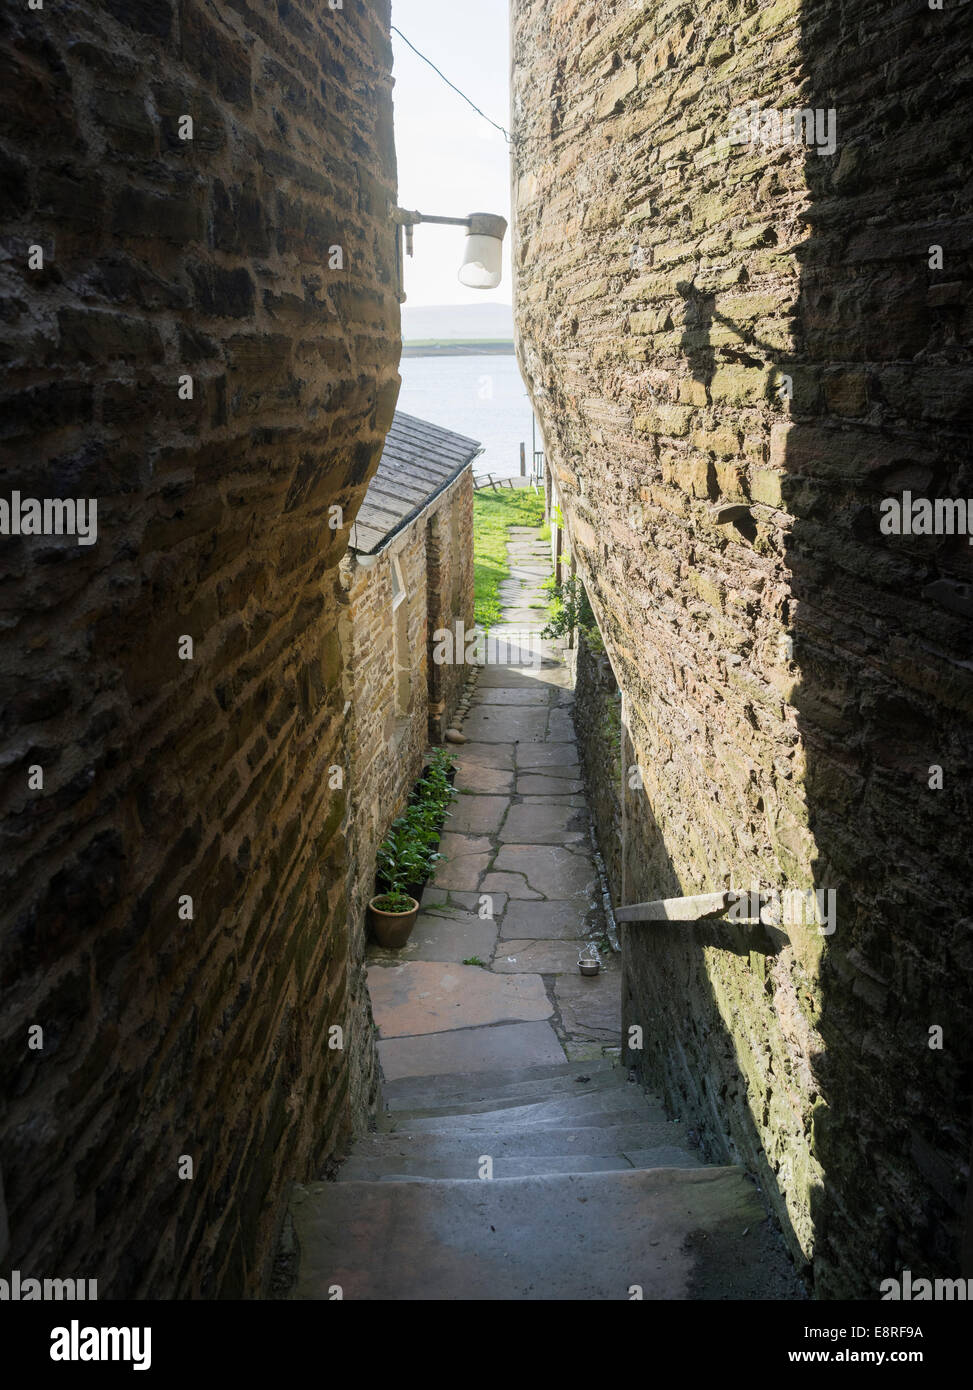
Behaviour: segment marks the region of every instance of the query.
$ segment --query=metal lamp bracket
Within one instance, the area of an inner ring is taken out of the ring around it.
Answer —
[[[396,236],[397,281],[399,302],[405,302],[403,282],[403,254],[413,257],[414,253],[414,227],[420,223],[459,226],[466,228],[468,235],[492,236],[502,241],[507,229],[506,219],[499,215],[484,213],[475,213],[463,218],[446,217],[435,215],[425,215],[420,212],[390,205],[390,216],[397,229]]]

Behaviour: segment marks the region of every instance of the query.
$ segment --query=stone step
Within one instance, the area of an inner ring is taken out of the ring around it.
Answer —
[[[649,1148],[631,1148],[624,1151],[623,1155],[635,1169],[648,1169],[658,1167],[683,1167],[696,1168],[705,1166],[700,1158],[696,1149],[679,1144]]]
[[[610,1071],[591,1073],[588,1064],[577,1064],[573,1075],[542,1081],[513,1082],[506,1085],[478,1086],[471,1084],[459,1088],[446,1085],[427,1088],[412,1086],[407,1090],[388,1095],[389,1087],[385,1088],[385,1098],[391,1113],[411,1107],[490,1102],[500,1103],[508,1100],[519,1103],[574,1094],[582,1094],[599,1089],[611,1089],[619,1085],[628,1084],[625,1072],[618,1068]],[[577,1077],[588,1077],[586,1081],[579,1081]]]
[[[413,1098],[422,1101],[429,1098],[432,1104],[441,1096],[467,1096],[472,1100],[486,1099],[493,1094],[506,1094],[509,1087],[565,1078],[570,1080],[579,1075],[603,1075],[620,1070],[616,1061],[607,1058],[591,1061],[533,1065],[525,1067],[487,1070],[471,1074],[444,1073],[400,1078],[383,1083],[383,1095],[392,1108],[401,1108],[400,1102],[407,1103]]]
[[[512,1178],[488,1182],[475,1180],[321,1183],[295,1188],[290,1207],[300,1256],[293,1298],[300,1300],[330,1300],[337,1284],[345,1300],[630,1300],[636,1284],[645,1300],[682,1300],[710,1296],[714,1277],[722,1288],[735,1279],[747,1291],[729,1290],[723,1296],[771,1297],[763,1287],[769,1231],[754,1187],[739,1167],[694,1168],[676,1168]]]
[[[353,1156],[343,1164],[337,1176],[337,1182],[460,1179],[479,1179],[480,1157],[472,1156],[460,1159],[396,1158],[370,1159]],[[631,1171],[634,1166],[625,1155],[578,1155],[521,1156],[504,1157],[494,1162],[493,1179],[571,1173],[614,1171]],[[674,1147],[670,1152],[687,1162],[675,1162],[664,1166],[693,1166],[689,1155]],[[658,1149],[656,1153],[666,1155],[670,1150]]]
[[[424,1132],[410,1134],[403,1132],[368,1134],[355,1141],[355,1157],[380,1158],[394,1157],[416,1159],[474,1161],[486,1152],[496,1160],[503,1157],[541,1157],[552,1155],[613,1156],[627,1151],[686,1145],[685,1129],[678,1122],[665,1121],[652,1123],[627,1123],[591,1127],[586,1125],[514,1130],[500,1133]]]
[[[552,1115],[546,1119],[540,1118],[506,1124],[504,1117],[508,1112],[491,1112],[483,1115],[465,1116],[421,1117],[393,1125],[393,1131],[415,1134],[464,1134],[470,1136],[506,1135],[511,1133],[534,1132],[567,1127],[574,1123],[589,1128],[608,1128],[665,1120],[661,1112],[643,1111],[635,1106],[619,1111],[608,1110],[583,1113],[577,1117]]]
[[[649,1149],[633,1149],[618,1155],[553,1154],[545,1156],[504,1156],[494,1162],[493,1179],[580,1172],[625,1171],[639,1168],[670,1167],[695,1168],[703,1166],[694,1151],[673,1144]],[[354,1155],[341,1165],[336,1181],[383,1181],[479,1178],[480,1156],[471,1154],[460,1158],[414,1158],[390,1155],[382,1158],[361,1158]]]
[[[471,1100],[465,1097],[443,1098],[426,1106],[418,1096],[407,1106],[390,1107],[390,1113],[397,1115],[407,1112],[413,1116],[440,1114],[473,1114],[506,1109],[524,1108],[525,1103],[543,1103],[547,1101],[569,1100],[581,1096],[621,1092],[633,1097],[644,1095],[635,1084],[627,1081],[624,1073],[591,1078],[588,1082],[567,1081],[542,1083],[524,1083],[525,1088],[539,1088],[519,1090],[511,1094],[488,1096],[480,1100]]]
[[[515,1128],[562,1127],[568,1124],[601,1125],[666,1119],[662,1108],[649,1102],[636,1087],[625,1087],[499,1109],[476,1109],[427,1115],[415,1110],[402,1110],[393,1117],[395,1130],[418,1133],[462,1130],[473,1132],[500,1132]]]

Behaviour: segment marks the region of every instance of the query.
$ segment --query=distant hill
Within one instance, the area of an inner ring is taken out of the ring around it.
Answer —
[[[439,342],[445,340],[457,340],[469,342],[480,340],[511,342],[514,336],[512,307],[504,304],[486,303],[452,306],[402,306],[402,335],[405,342]]]
[[[511,355],[515,354],[513,340],[451,339],[433,340],[413,340],[403,343],[402,357],[427,356]]]

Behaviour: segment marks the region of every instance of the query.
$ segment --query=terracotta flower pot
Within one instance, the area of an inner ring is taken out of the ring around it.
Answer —
[[[419,910],[419,903],[415,898],[409,897],[413,905],[410,911],[395,913],[380,910],[374,906],[376,899],[372,899],[368,906],[372,929],[379,944],[387,949],[399,949],[407,943],[415,923]]]

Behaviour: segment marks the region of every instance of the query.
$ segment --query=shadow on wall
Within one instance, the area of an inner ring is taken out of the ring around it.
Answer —
[[[967,9],[941,13],[918,4],[896,10],[819,0],[802,15],[803,105],[837,115],[837,153],[824,159],[811,148],[804,159],[808,198],[792,349],[786,356],[744,333],[728,344],[712,297],[681,284],[687,307],[682,347],[695,379],[708,389],[719,363],[777,369],[767,396],[789,375],[793,395],[773,433],[772,464],[782,470],[780,508],[793,519],[786,549],[791,591],[781,618],[794,644],[782,656],[806,761],[807,824],[815,843],[814,888],[837,894],[834,935],[725,924],[642,924],[624,929],[630,967],[624,1021],[658,1019],[645,1056],[629,1055],[703,1131],[707,1158],[749,1162],[774,1205],[794,1253],[814,1248],[814,1288],[819,1297],[876,1298],[880,1282],[901,1273],[958,1276],[970,1153],[971,1017],[968,989],[973,957],[968,887],[973,775],[973,657],[969,594],[973,557],[966,535],[887,535],[880,532],[880,502],[888,497],[973,498],[968,442],[971,408],[969,357],[970,220],[961,218],[971,118],[944,75],[955,66]],[[774,1110],[780,1098],[757,1085],[722,1018],[733,1017],[732,980],[700,969],[703,953],[744,955],[780,1009],[767,975],[789,934],[797,1014],[781,1025],[808,1029],[812,1104],[809,1116]],[[627,795],[626,901],[683,893],[645,795]],[[808,1151],[807,1172],[780,1172],[764,1151],[750,1106],[762,1103],[764,1133],[796,1128],[787,1162]],[[794,1230],[779,1191],[810,1193],[810,1229]],[[752,542],[760,520],[742,508],[732,524]],[[632,710],[634,744],[652,746]]]
[[[968,893],[973,774],[973,634],[961,588],[973,578],[973,553],[966,536],[899,536],[880,533],[881,501],[907,490],[927,498],[973,498],[968,442],[973,400],[969,359],[970,212],[968,191],[971,108],[952,82],[970,11],[960,5],[939,13],[922,4],[864,15],[859,5],[820,0],[803,8],[802,35],[810,107],[837,112],[837,155],[807,154],[808,230],[801,248],[790,429],[783,449],[783,507],[794,519],[788,550],[796,688],[791,696],[807,755],[806,796],[816,849],[815,888],[837,890],[837,927],[821,959],[817,1029],[825,1048],[814,1064],[824,1100],[812,1140],[825,1180],[811,1200],[819,1247],[815,1284],[827,1296],[860,1295],[906,1268],[928,1275],[958,1276],[970,1148],[973,937]]]
[[[660,1088],[671,1110],[686,1121],[707,1163],[740,1163],[752,1170],[799,1269],[807,1274],[807,1234],[793,1226],[783,1194],[778,1187],[778,1169],[763,1149],[750,1107],[753,1096],[764,1094],[756,1078],[749,1078],[737,1042],[722,1020],[735,1016],[733,988],[746,989],[747,979],[699,968],[705,955],[712,961],[731,953],[745,962],[769,992],[769,967],[787,940],[785,932],[760,924],[717,920],[694,923],[646,922],[622,925],[622,947],[625,966],[622,1020],[623,1047],[627,1048],[632,1024],[642,1027],[643,1050],[627,1050],[624,1057],[651,1089]],[[686,892],[667,853],[665,837],[647,797],[630,781],[638,766],[637,747],[649,747],[650,737],[636,710],[630,710],[622,732],[622,767],[626,769],[621,854],[614,856],[613,898],[619,903],[681,896]]]

